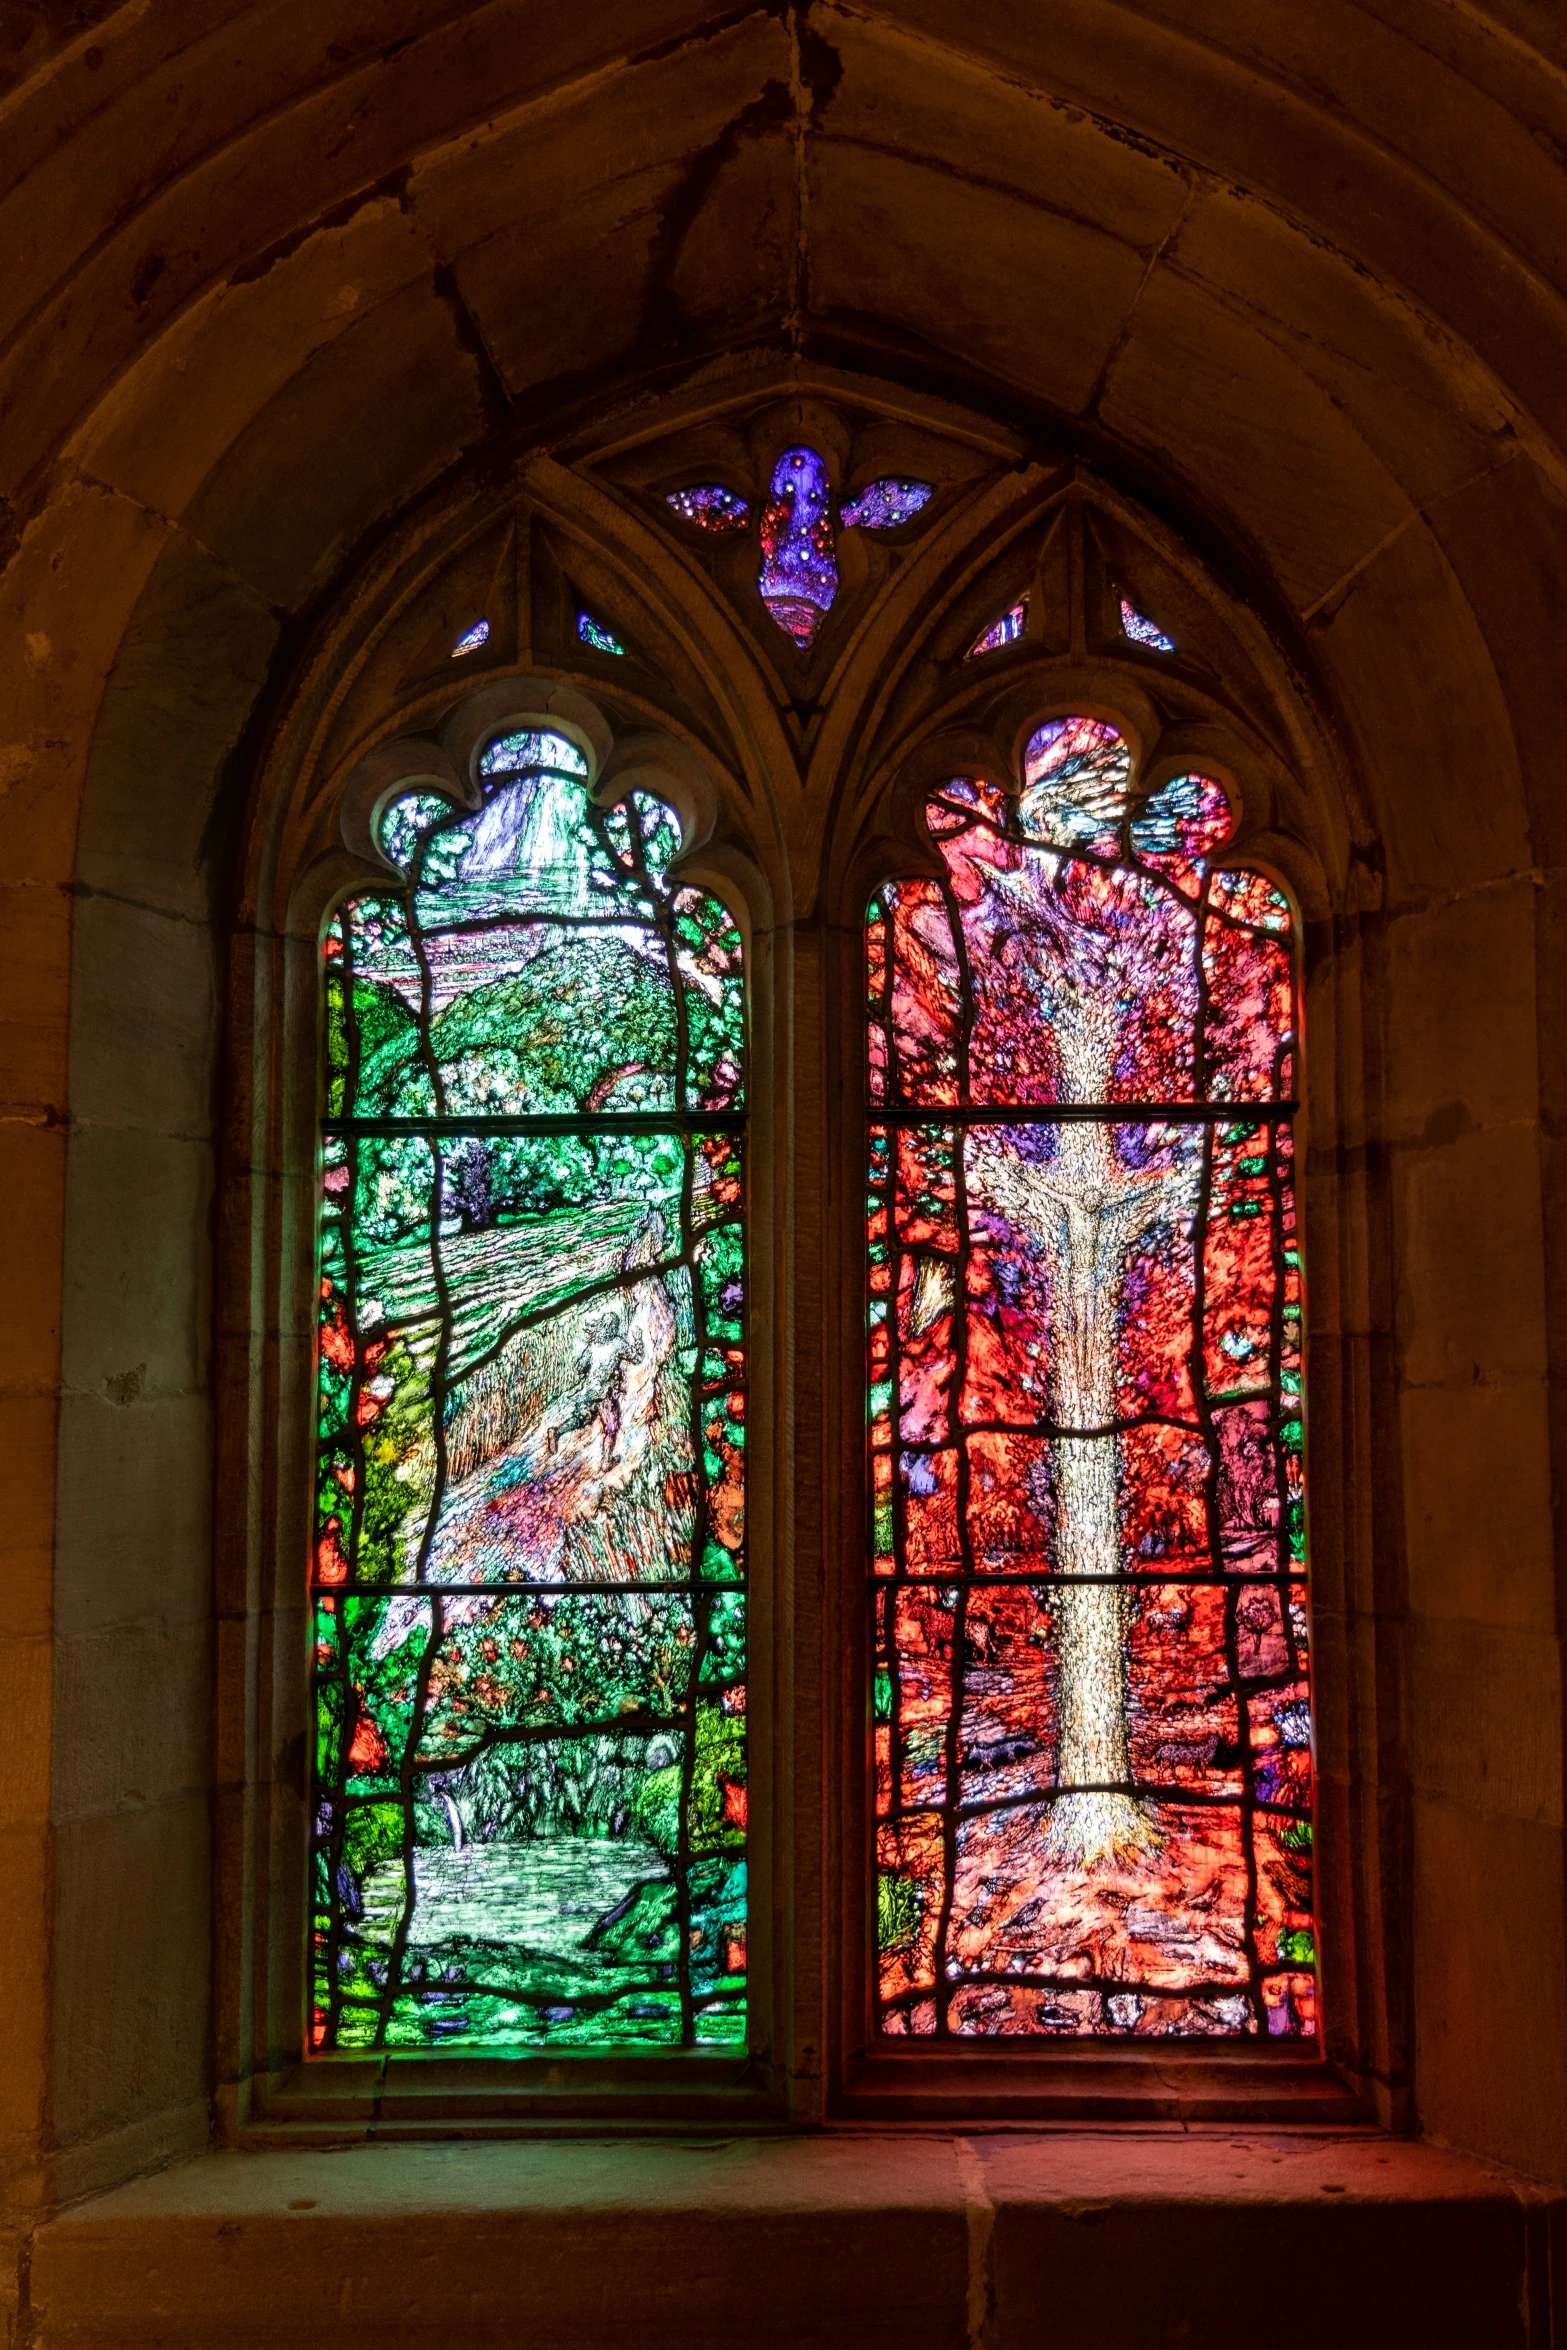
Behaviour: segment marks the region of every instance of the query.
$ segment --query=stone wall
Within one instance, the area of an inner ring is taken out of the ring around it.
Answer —
[[[5,1615],[0,1628],[0,2164],[19,2213],[127,2176],[205,2141],[212,2081],[212,1787],[245,1785],[255,1725],[213,1713],[213,1237],[226,945],[259,757],[312,632],[417,502],[698,378],[788,359],[960,402],[1021,442],[1063,438],[1204,555],[1296,662],[1361,820],[1340,937],[1362,1019],[1334,1150],[1344,1193],[1366,1192],[1364,1259],[1334,1271],[1332,1386],[1370,1437],[1319,1504],[1360,1524],[1361,1582],[1322,1601],[1333,1676],[1380,1770],[1334,1795],[1339,1835],[1367,1860],[1365,1979],[1397,1953],[1382,2067],[1422,2131],[1549,2178],[1567,2170],[1559,1454],[1564,1438],[1564,716],[1567,38],[1524,0],[1453,11],[1124,4],[744,8],[711,18],[662,0],[579,9],[551,0],[320,0],[245,10],[169,0],[33,25],[5,109],[0,288],[0,871],[7,1273]],[[807,2068],[820,2021],[797,2014],[797,2061]]]

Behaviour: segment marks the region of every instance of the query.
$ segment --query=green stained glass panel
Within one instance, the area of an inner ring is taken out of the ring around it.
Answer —
[[[383,818],[381,841],[404,880],[345,904],[327,937],[317,1411],[313,2048],[633,2049],[743,2043],[746,1933],[742,943],[725,907],[673,876],[679,834],[668,810],[643,794],[599,810],[574,745],[543,733],[506,737],[481,760],[478,808],[410,793]]]

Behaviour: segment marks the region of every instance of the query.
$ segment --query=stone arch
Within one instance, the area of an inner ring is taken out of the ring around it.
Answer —
[[[905,437],[871,381],[817,373],[809,400],[780,411],[757,382],[718,401],[710,430],[755,443],[746,484],[770,463],[766,436],[810,421],[819,438],[906,470],[919,456],[951,486],[926,530],[852,567],[809,665],[819,716],[805,725],[747,562],[699,566],[678,530],[658,518],[671,452],[655,434],[606,488],[590,450],[572,467],[534,458],[511,483],[466,480],[428,498],[321,622],[285,683],[254,785],[239,882],[229,1046],[251,1126],[235,1137],[220,1328],[254,1330],[246,1409],[229,1409],[225,1479],[254,1492],[243,1608],[268,1622],[290,1622],[287,1494],[300,1475],[290,1425],[303,1429],[307,1310],[298,1270],[309,1245],[301,1155],[313,1126],[299,1090],[313,1072],[315,931],[326,899],[378,867],[369,818],[390,792],[424,779],[461,800],[473,746],[526,718],[575,730],[615,791],[640,769],[689,810],[691,870],[731,896],[763,954],[753,965],[762,1060],[775,1077],[757,1157],[784,1213],[819,1217],[825,1263],[807,1274],[833,1389],[824,1430],[801,1429],[834,1462],[825,1490],[829,1520],[858,1523],[857,1471],[839,1458],[857,1425],[856,1232],[798,1196],[767,1136],[854,1097],[860,907],[841,894],[909,856],[910,782],[934,774],[956,738],[986,771],[1008,772],[1018,738],[1047,707],[1111,706],[1150,775],[1199,754],[1220,762],[1245,810],[1235,854],[1281,860],[1329,935],[1369,826],[1350,798],[1342,756],[1304,682],[1257,616],[1162,525],[1068,457],[1003,472],[971,426],[958,441],[928,420]],[[248,2115],[250,2067],[275,2108],[289,2059],[274,1986],[292,1967],[256,1946],[240,2004],[234,2118]],[[1026,575],[1046,635],[988,664],[963,657],[998,564]],[[290,1911],[290,1887],[260,1850],[239,1868],[240,1821],[225,1829],[228,1966],[242,1964],[243,1921]],[[1185,651],[1154,661],[1128,645],[1111,590],[1123,573],[1179,597]],[[593,670],[576,648],[557,582],[597,561],[597,593],[639,655]],[[299,1678],[286,1659],[248,1683],[264,1756],[298,1744]],[[1342,1949],[1370,1930],[1339,1834],[1331,1890]],[[856,1122],[827,1113],[828,1196],[853,1196]],[[1366,2021],[1347,1982],[1335,1986],[1336,2054],[1364,2076]],[[803,981],[821,994],[826,1052],[781,1041]],[[452,665],[452,630],[481,596],[493,626],[481,660]],[[1375,1768],[1339,1719],[1334,1793]],[[780,1464],[797,1431],[780,1366],[772,1451]],[[1381,2018],[1396,1946],[1380,1951],[1361,1992]],[[262,1759],[254,1803],[283,1821],[290,1799]],[[1337,1192],[1320,1185],[1322,1248],[1342,1253]],[[768,1719],[777,1785],[798,1765],[784,1724]],[[667,427],[676,454],[701,445],[687,406]],[[786,1494],[773,1486],[779,1555],[796,1539]],[[1314,976],[1326,1001],[1342,976],[1329,955]],[[853,1598],[827,1578],[828,1621]],[[764,1275],[762,1328],[776,1318]],[[1333,1129],[1327,1079],[1319,1122]]]
[[[1367,1902],[1412,1920],[1407,2011],[1374,2061],[1433,2131],[1541,2168],[1555,2164],[1563,2071],[1558,1578],[1549,1481],[1559,1435],[1557,1156],[1561,690],[1553,621],[1567,583],[1560,458],[1559,59],[1484,9],[1414,45],[1387,10],[1293,14],[1287,52],[1256,26],[1230,50],[1196,17],[1086,5],[1051,36],[1011,23],[953,39],[924,22],[757,17],[708,35],[677,12],[616,39],[555,20],[532,47],[500,7],[324,46],[281,17],[237,35],[283,95],[263,110],[232,71],[234,31],[178,10],[108,15],[46,59],[9,102],[17,272],[6,311],[6,869],[17,1043],[14,1220],[37,1239],[18,1293],[38,1336],[10,1396],[21,1460],[14,1666],[39,1733],[16,1760],[14,1915],[30,2035],[10,2076],[8,2156],[23,2200],[119,2176],[205,2134],[209,1372],[205,1226],[213,1185],[218,1023],[239,805],[315,611],[430,483],[537,438],[568,466],[585,419],[730,368],[774,337],[983,411],[993,447],[1069,420],[1098,469],[1236,572],[1292,659],[1303,644],[1367,809],[1339,911],[1371,1101],[1345,1117],[1344,1181],[1386,1187],[1390,1235],[1345,1311],[1345,1380],[1376,1388],[1374,1459],[1350,1462],[1342,1507],[1373,1514],[1372,1571],[1345,1613],[1397,1624],[1406,1679],[1355,1682],[1352,1701],[1401,1782],[1387,1868]],[[602,203],[573,130],[591,98],[598,137],[632,162]],[[944,67],[957,93],[947,123],[927,123],[924,94]],[[156,1700],[121,1709],[126,1644]],[[243,1754],[219,1746],[220,1805],[236,1804]],[[871,111],[890,92],[910,125],[888,140]],[[1058,342],[1040,287],[1079,307]],[[675,58],[690,105],[655,108]],[[101,1908],[115,1886],[127,1925],[106,1944]]]

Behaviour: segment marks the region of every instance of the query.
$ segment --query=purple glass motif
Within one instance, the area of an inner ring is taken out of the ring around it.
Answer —
[[[886,530],[899,527],[924,508],[934,494],[933,484],[900,477],[884,477],[871,482],[840,509],[840,520],[844,527]]]
[[[997,650],[1017,640],[1024,634],[1028,600],[1026,594],[975,640],[967,657],[971,658]]]
[[[482,647],[487,641],[490,631],[487,618],[482,618],[458,637],[451,650],[451,658],[461,657]]]
[[[711,534],[729,533],[745,528],[750,512],[747,502],[719,484],[710,483],[691,486],[668,494],[666,502],[680,518]]]
[[[1120,611],[1124,634],[1130,640],[1147,648],[1164,653],[1172,653],[1177,649],[1173,640],[1144,615],[1124,596],[1120,601]]]
[[[838,575],[833,546],[830,481],[824,459],[808,446],[785,450],[773,470],[770,498],[759,523],[764,556],[757,584],[774,621],[803,649],[809,647],[837,592]]]

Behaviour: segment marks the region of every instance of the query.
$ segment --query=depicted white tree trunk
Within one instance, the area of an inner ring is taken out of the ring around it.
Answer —
[[[1159,1834],[1140,1800],[1105,1788],[1130,1777],[1125,1663],[1126,1601],[1123,1585],[1101,1580],[1121,1571],[1115,1413],[1117,1306],[1123,1270],[1135,1243],[1155,1226],[1191,1214],[1195,1204],[1195,1170],[1141,1171],[1122,1162],[1111,1123],[1083,1119],[1059,1124],[1056,1156],[1043,1164],[994,1148],[994,1130],[976,1133],[968,1174],[973,1189],[1035,1241],[1047,1263],[1051,1290],[1048,1409],[1057,1428],[1071,1431],[1052,1440],[1056,1567],[1062,1583],[1054,1607],[1058,1651],[1059,1797],[1052,1809],[1051,1842],[1056,1853],[1084,1864],[1154,1846]],[[1102,973],[1068,976],[1050,993],[1065,1101],[1103,1102],[1108,1094],[1115,1044],[1113,998]]]

